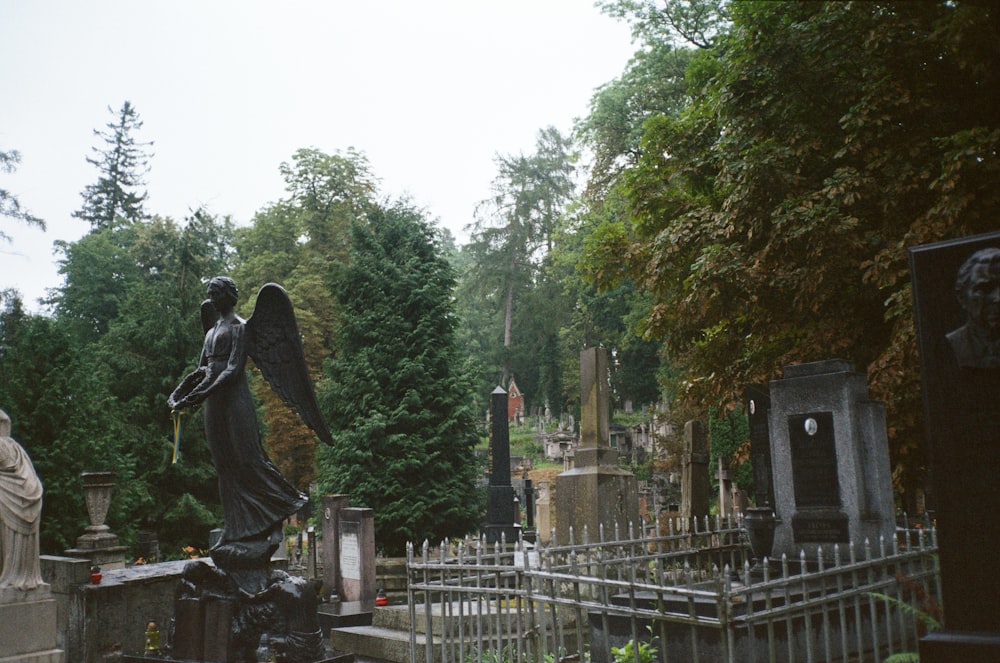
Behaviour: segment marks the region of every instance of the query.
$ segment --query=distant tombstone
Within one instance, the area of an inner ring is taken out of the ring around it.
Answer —
[[[535,501],[538,536],[539,541],[546,545],[550,544],[552,523],[550,493],[550,481],[539,481],[537,489],[537,493]]]
[[[936,511],[945,629],[925,637],[920,644],[920,661],[1000,661],[1000,576],[996,573],[994,544],[1000,537],[1000,493],[997,489],[997,476],[1000,465],[1000,259],[1000,231],[974,237],[916,247],[909,252],[920,353],[923,398],[933,491],[927,500]]]
[[[786,554],[795,559],[802,550],[812,559],[820,547],[868,540],[877,545],[880,538],[891,541],[895,525],[884,407],[868,398],[865,375],[854,371],[849,361],[830,360],[785,367],[784,378],[770,383],[771,407],[769,423],[775,506],[779,521],[775,532],[774,555]]]
[[[724,458],[719,457],[718,462],[717,476],[719,491],[719,515],[723,518],[731,517],[735,516],[735,505],[733,499],[734,484],[731,478],[731,474]]]
[[[705,425],[699,421],[693,420],[685,423],[685,428],[682,453],[681,492],[681,503],[680,514],[683,519],[700,518],[709,515],[709,496],[710,492],[708,439]]]

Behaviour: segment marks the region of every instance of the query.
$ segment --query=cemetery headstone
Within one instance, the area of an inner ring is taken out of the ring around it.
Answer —
[[[341,510],[339,521],[339,562],[341,581],[340,595],[343,602],[373,602],[376,596],[376,557],[374,539],[374,510],[369,508],[346,508]]]
[[[809,558],[814,558],[819,548],[855,541],[860,545],[867,539],[876,545],[880,538],[891,541],[895,526],[884,407],[868,398],[866,375],[855,371],[849,361],[829,360],[785,367],[783,378],[770,383],[771,406],[769,426],[775,507],[779,521],[775,532],[774,555],[786,554],[795,560],[803,549]]]
[[[1000,536],[1000,492],[996,488],[997,471],[1000,466],[1000,260],[1000,233],[996,233],[915,247],[909,253],[920,354],[922,388],[933,492],[927,497],[936,513],[945,629],[929,635],[920,642],[920,661],[1000,661],[1000,576],[995,572],[992,546]]]
[[[749,425],[751,462],[753,470],[754,484],[754,505],[744,509],[744,523],[755,558],[760,561],[772,555],[773,542],[776,523],[774,512],[774,496],[772,476],[769,422],[770,410],[770,395],[766,385],[751,385],[745,388],[743,399]]]
[[[682,451],[681,497],[680,517],[688,522],[692,518],[702,518],[709,514],[709,502],[710,490],[708,437],[704,424],[699,421],[693,420],[686,423]]]
[[[537,496],[535,502],[536,506],[538,539],[543,544],[548,545],[551,540],[552,519],[551,510],[552,505],[550,499],[550,481],[540,481],[537,490]]]
[[[581,542],[585,526],[591,540],[597,540],[601,525],[610,536],[616,524],[624,534],[630,524],[639,527],[637,480],[633,474],[617,466],[617,452],[610,447],[609,412],[609,378],[607,354],[605,348],[591,348],[581,352],[581,444],[574,454],[574,467],[558,475],[556,479],[557,543],[568,543],[571,528],[576,542]]]

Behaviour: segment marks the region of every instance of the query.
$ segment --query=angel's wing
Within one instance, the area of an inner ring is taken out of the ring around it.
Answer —
[[[245,340],[247,353],[254,361],[266,380],[288,405],[294,408],[309,427],[326,443],[332,445],[332,438],[320,412],[308,371],[292,305],[287,293],[279,284],[267,283],[260,289],[253,314],[245,324]]]

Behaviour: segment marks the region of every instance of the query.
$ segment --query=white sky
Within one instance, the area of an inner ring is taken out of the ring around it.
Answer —
[[[267,2],[252,0],[0,0],[0,151],[19,150],[23,160],[14,175],[0,173],[0,187],[14,193],[24,207],[47,222],[46,233],[2,218],[0,224],[14,242],[0,245],[0,288],[17,287],[29,308],[37,310],[36,300],[61,283],[52,249],[54,240],[75,241],[90,228],[70,215],[81,206],[80,192],[99,175],[85,160],[99,140],[92,130],[103,129],[127,98],[145,123],[136,140],[153,142],[146,211],[180,220],[199,205],[246,225],[262,206],[286,195],[277,167],[299,148],[313,147],[328,153],[353,147],[366,154],[386,196],[408,195],[464,243],[476,202],[488,197],[495,155],[533,151],[538,130],[550,124],[568,133],[575,118],[586,115],[594,88],[620,75],[634,50],[627,26],[601,14],[590,0],[287,0]]]

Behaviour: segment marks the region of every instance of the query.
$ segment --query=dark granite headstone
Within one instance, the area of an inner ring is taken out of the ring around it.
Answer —
[[[749,385],[744,392],[744,402],[748,418],[754,485],[754,501],[757,507],[774,507],[774,496],[772,478],[769,425],[770,397],[767,385]]]
[[[932,506],[936,509],[945,626],[948,631],[937,634],[921,645],[921,661],[1000,660],[1000,577],[993,566],[995,554],[991,547],[1000,537],[1000,492],[995,488],[1000,467],[1000,232],[916,247],[909,251],[919,345],[926,431],[928,436],[933,492]],[[975,651],[986,651],[985,658],[979,658]]]

